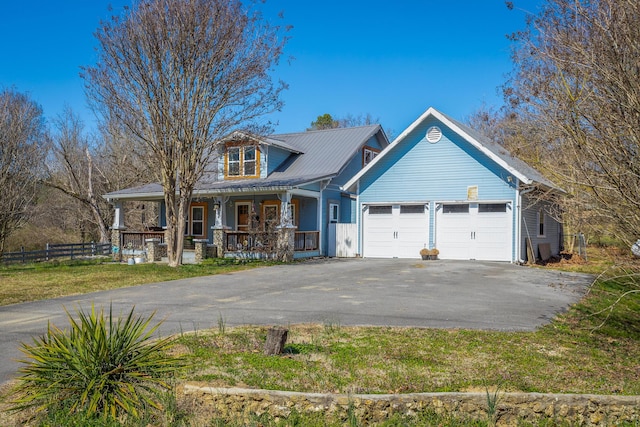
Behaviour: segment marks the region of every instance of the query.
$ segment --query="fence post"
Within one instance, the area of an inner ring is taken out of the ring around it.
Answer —
[[[26,262],[25,255],[24,246],[21,246],[21,262],[24,264]]]
[[[49,258],[50,244],[48,243],[46,243],[45,252],[45,260],[47,261],[51,260]]]
[[[96,248],[95,243],[93,240],[91,243],[91,255],[94,256],[96,255]]]

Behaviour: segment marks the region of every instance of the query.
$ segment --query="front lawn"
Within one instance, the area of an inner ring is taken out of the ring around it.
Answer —
[[[163,264],[147,263],[130,266],[124,263],[116,263],[97,260],[89,261],[68,261],[6,266],[0,266],[0,305],[5,305],[71,295],[85,294],[92,292],[185,278],[227,273],[233,271],[267,265],[260,262],[237,262],[233,260],[211,259],[199,264],[191,264],[173,268]]]
[[[262,354],[268,328],[253,326],[227,328],[222,317],[216,329],[191,332],[178,337],[178,344],[173,353],[185,356],[192,367],[179,374],[179,381],[201,381],[213,386],[226,387],[232,386],[314,392],[359,393],[392,393],[495,390],[552,393],[572,393],[640,395],[640,279],[638,262],[628,259],[624,267],[612,268],[613,260],[596,259],[588,264],[574,262],[538,268],[558,268],[602,274],[584,299],[549,324],[534,332],[509,332],[377,327],[350,327],[338,324],[316,324],[288,325],[289,338],[283,355],[274,357]],[[215,273],[260,265],[211,262],[200,266],[185,266],[175,269],[153,264],[134,266],[107,264],[96,265],[80,264],[53,266],[34,266],[0,269],[0,292],[3,304],[60,295]],[[320,414],[307,415],[294,413],[287,419],[273,419],[264,414],[251,415],[250,421],[218,419],[187,401],[179,399],[170,406],[168,419],[182,419],[183,425],[253,425],[257,426],[330,425],[367,425],[358,419],[342,420],[326,419]],[[468,425],[469,421],[423,413],[412,418],[390,419],[388,425]],[[0,422],[8,423],[16,420],[0,413]],[[487,421],[474,425],[490,425]],[[22,298],[21,288],[28,295]],[[72,421],[61,416],[66,424]],[[594,251],[595,258],[603,255]]]

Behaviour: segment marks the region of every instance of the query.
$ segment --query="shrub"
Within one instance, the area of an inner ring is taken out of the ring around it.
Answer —
[[[20,361],[26,365],[19,369],[18,383],[13,391],[13,410],[19,411],[34,408],[39,413],[63,408],[69,413],[83,414],[105,420],[116,420],[128,417],[140,418],[145,410],[162,409],[161,392],[170,389],[169,378],[182,363],[181,359],[171,357],[166,352],[174,342],[172,338],[153,340],[152,336],[161,323],[149,327],[155,313],[146,318],[135,316],[133,307],[126,317],[114,318],[111,306],[107,318],[101,309],[98,313],[92,305],[90,313],[77,310],[78,321],[67,312],[70,325],[70,330],[62,330],[50,324],[45,335],[34,339],[33,345],[22,344],[21,349],[27,358]]]

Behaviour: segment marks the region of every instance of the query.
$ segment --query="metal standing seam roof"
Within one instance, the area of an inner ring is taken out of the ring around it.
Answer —
[[[358,127],[329,129],[331,130],[310,131],[299,133],[282,134],[273,136],[286,143],[299,148],[304,154],[296,155],[288,160],[269,176],[279,179],[303,176],[315,176],[319,177],[334,176],[340,173],[347,163],[371,137],[381,130],[380,124]]]
[[[353,157],[370,138],[381,132],[386,143],[386,138],[380,125],[365,126],[273,135],[260,139],[270,145],[277,146],[291,152],[290,156],[275,170],[265,178],[229,180],[218,180],[216,172],[206,173],[197,184],[194,190],[194,194],[252,191],[283,190],[333,177],[339,174]],[[108,199],[146,197],[161,197],[164,191],[159,183],[153,183],[109,193],[103,196]]]

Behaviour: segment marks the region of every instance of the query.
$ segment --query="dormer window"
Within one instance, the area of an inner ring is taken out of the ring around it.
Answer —
[[[228,146],[226,154],[226,176],[231,178],[238,177],[257,177],[259,174],[259,149],[254,145],[249,145],[245,146]]]
[[[363,150],[363,167],[367,165],[369,163],[378,155],[379,151],[369,147],[364,147]]]

